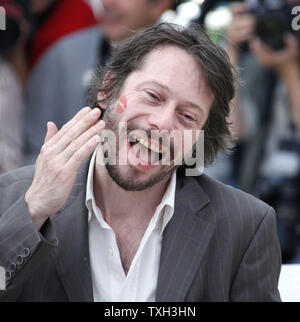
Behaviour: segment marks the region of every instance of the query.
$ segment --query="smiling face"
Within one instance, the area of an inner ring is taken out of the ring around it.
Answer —
[[[109,106],[105,114],[107,128],[113,131],[117,136],[117,160],[122,159],[127,161],[125,165],[118,164],[114,165],[108,164],[107,168],[110,175],[120,186],[127,190],[144,190],[169,177],[176,167],[175,160],[178,156],[169,151],[164,151],[165,147],[155,136],[150,136],[150,130],[171,138],[171,148],[183,143],[182,138],[185,132],[191,133],[193,138],[179,151],[189,151],[194,147],[197,138],[196,131],[201,130],[207,119],[213,100],[213,96],[209,91],[205,80],[197,63],[193,57],[184,50],[174,46],[166,46],[152,50],[145,58],[141,68],[131,73],[126,80],[120,94],[120,98],[113,104]],[[170,164],[164,164],[160,158],[165,154],[169,154],[171,160]],[[150,153],[158,155],[155,161],[150,160]],[[181,160],[184,155],[180,155]]]

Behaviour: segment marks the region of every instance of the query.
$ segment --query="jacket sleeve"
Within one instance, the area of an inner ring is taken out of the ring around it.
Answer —
[[[243,256],[241,262],[233,280],[231,291],[231,301],[250,301],[254,302],[271,301],[281,301],[278,289],[278,283],[281,266],[281,254],[280,247],[277,235],[276,224],[276,214],[272,208],[268,208],[268,210],[260,223]]]
[[[28,211],[23,194],[19,199],[10,206],[7,210],[0,214],[0,266],[5,269],[6,285],[5,289],[0,291],[0,301],[15,301],[22,290],[22,284],[35,270],[45,257],[49,256],[52,249],[59,244],[52,230],[51,223],[48,219],[40,231],[37,230]]]

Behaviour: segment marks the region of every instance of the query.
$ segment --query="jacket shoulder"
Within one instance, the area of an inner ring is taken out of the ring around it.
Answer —
[[[232,214],[237,213],[242,214],[241,218],[245,218],[250,215],[252,220],[256,217],[263,219],[267,212],[273,212],[273,208],[261,200],[254,196],[233,187],[220,182],[204,174],[199,177],[195,179],[201,186],[204,191],[208,196],[213,207],[216,205],[216,209],[227,212]]]

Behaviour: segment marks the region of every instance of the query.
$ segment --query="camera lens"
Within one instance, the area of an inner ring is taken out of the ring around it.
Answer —
[[[284,43],[284,34],[289,30],[286,17],[279,14],[273,14],[269,13],[271,14],[266,14],[260,17],[257,22],[256,29],[256,33],[263,42],[270,47],[275,50],[279,50],[284,48],[285,44]]]

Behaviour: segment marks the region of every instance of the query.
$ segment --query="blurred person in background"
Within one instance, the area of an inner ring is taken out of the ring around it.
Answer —
[[[30,68],[33,69],[34,67],[47,51],[53,44],[69,34],[97,24],[98,20],[94,13],[93,9],[90,4],[91,0],[30,0],[30,9],[32,17],[32,38],[29,44],[29,54]]]
[[[24,111],[23,96],[23,89],[25,84],[27,72],[27,63],[25,51],[25,45],[28,32],[28,25],[25,19],[21,8],[13,1],[0,1],[0,6],[5,9],[6,17],[5,30],[0,30],[0,174],[19,167],[23,165],[23,140],[24,136],[23,129],[23,115]]]
[[[86,96],[89,83],[93,71],[99,62],[102,66],[110,56],[110,46],[132,34],[136,30],[148,27],[156,23],[164,11],[173,7],[174,0],[102,0],[103,12],[101,19],[102,23],[67,35],[51,46],[39,61],[35,65],[31,72],[27,89],[26,132],[26,163],[33,163],[39,152],[46,129],[46,123],[50,120],[55,122],[59,128],[76,113],[81,106],[86,105]],[[67,18],[72,19],[72,10]]]
[[[240,134],[236,157],[233,161],[234,175],[234,181],[239,188],[256,195],[274,207],[278,216],[278,231],[282,249],[283,262],[288,262],[295,256],[299,242],[297,240],[297,228],[299,224],[299,204],[300,142],[299,138],[300,122],[300,92],[299,41],[297,33],[286,32],[283,37],[282,45],[277,48],[271,48],[271,43],[275,41],[279,32],[266,34],[266,40],[259,36],[258,23],[258,17],[247,3],[237,2],[231,4],[232,20],[226,32],[228,53],[233,64],[240,68],[243,85],[238,92],[236,99],[236,107],[239,111],[243,119],[242,124],[234,124],[235,129]],[[288,1],[296,5],[300,3]],[[291,13],[289,8],[287,15]]]

